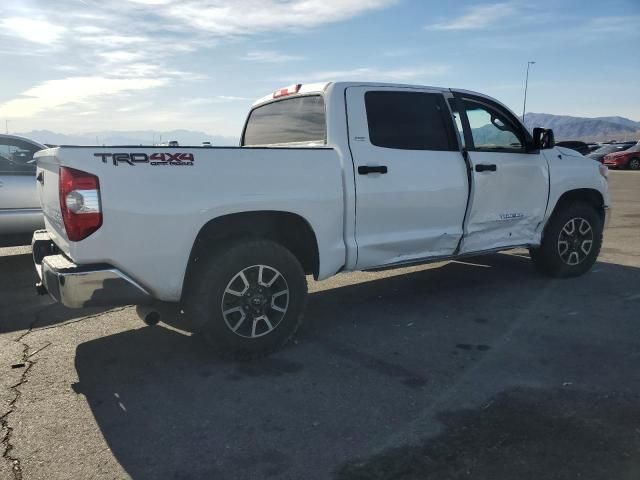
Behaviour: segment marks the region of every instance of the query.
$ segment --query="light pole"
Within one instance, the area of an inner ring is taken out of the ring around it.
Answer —
[[[524,97],[523,110],[522,119],[523,123],[525,123],[526,103],[527,96],[528,82],[529,72],[530,66],[536,63],[535,61],[528,61],[527,64],[526,76],[525,85]]]

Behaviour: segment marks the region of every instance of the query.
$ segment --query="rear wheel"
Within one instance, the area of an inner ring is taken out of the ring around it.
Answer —
[[[545,274],[555,277],[569,277],[581,275],[591,269],[599,254],[602,242],[603,222],[597,211],[590,205],[583,203],[574,203],[568,205],[555,213],[549,221],[545,230],[541,246],[537,248],[530,249],[531,258],[537,268]]]
[[[640,170],[640,157],[634,157],[629,160],[628,165],[627,165],[629,169],[634,170]]]
[[[275,242],[264,240],[246,240],[239,243],[231,244],[202,259],[190,282],[192,289],[186,296],[185,309],[195,329],[218,354],[227,357],[246,359],[264,356],[285,345],[295,333],[301,322],[306,301],[307,289],[306,279],[300,263],[290,251]]]

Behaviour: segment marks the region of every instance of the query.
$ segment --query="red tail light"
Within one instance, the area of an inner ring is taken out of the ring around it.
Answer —
[[[59,176],[59,196],[62,215],[65,228],[70,241],[78,241],[83,240],[100,228],[103,220],[101,209],[99,180],[96,176],[82,171],[65,167],[60,167]]]

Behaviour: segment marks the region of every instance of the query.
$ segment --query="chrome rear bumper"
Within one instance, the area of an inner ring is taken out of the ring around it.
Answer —
[[[119,270],[106,264],[86,265],[77,265],[60,253],[54,245],[46,231],[35,231],[32,243],[34,263],[41,281],[37,286],[38,292],[42,294],[47,293],[55,300],[70,308],[77,308],[99,306],[139,305],[151,302],[152,298],[147,290]]]

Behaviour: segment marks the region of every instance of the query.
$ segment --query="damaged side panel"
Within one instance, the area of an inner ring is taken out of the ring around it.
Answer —
[[[459,253],[467,253],[517,245],[539,244],[549,193],[549,171],[546,158],[540,154],[506,153],[473,151],[468,153],[472,164],[472,190],[464,231],[464,237]],[[495,171],[476,171],[473,166],[479,164],[491,164],[496,166]]]
[[[505,246],[524,245],[536,245],[540,243],[541,239],[541,222],[522,217],[520,218],[489,220],[474,223],[472,229],[469,229],[467,235],[463,241],[460,253],[467,253],[477,251],[491,250]]]

